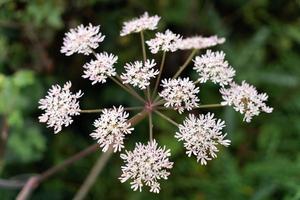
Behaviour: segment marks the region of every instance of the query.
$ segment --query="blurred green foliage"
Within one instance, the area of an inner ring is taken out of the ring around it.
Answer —
[[[119,32],[123,21],[139,15],[145,11],[162,16],[159,30],[168,28],[185,36],[198,34],[209,35],[216,34],[227,38],[226,44],[217,48],[225,50],[228,59],[237,72],[237,81],[245,80],[270,95],[269,105],[274,107],[274,113],[261,115],[248,124],[242,122],[242,117],[231,108],[210,110],[226,121],[228,134],[233,144],[227,149],[221,149],[218,158],[212,161],[206,166],[200,166],[194,158],[187,158],[181,144],[177,142],[173,136],[176,128],[155,116],[155,138],[172,150],[172,159],[175,163],[168,181],[162,181],[162,189],[160,195],[154,195],[147,192],[132,192],[128,184],[121,184],[118,180],[121,162],[117,155],[112,158],[89,194],[88,199],[173,199],[177,200],[190,199],[248,199],[255,200],[276,199],[295,200],[300,199],[300,29],[300,0],[232,0],[228,1],[182,0],[77,0],[73,1],[51,0],[14,0],[1,0],[0,5],[0,129],[1,133],[0,152],[0,177],[4,179],[12,177],[28,177],[30,173],[39,173],[93,143],[88,134],[93,129],[92,124],[97,115],[82,115],[76,118],[74,123],[57,135],[37,122],[39,98],[43,97],[50,85],[71,80],[74,85],[73,90],[83,89],[85,93],[80,106],[89,109],[121,104],[130,106],[139,104],[112,83],[92,86],[89,81],[81,79],[82,66],[89,58],[79,55],[65,57],[59,53],[63,35],[68,29],[82,23],[100,24],[106,39],[99,49],[119,55],[118,71],[125,62],[141,58],[138,35],[119,38]],[[100,153],[96,153],[79,162],[43,183],[33,194],[31,199],[69,199],[74,195]],[[219,89],[209,83],[201,87],[200,97],[203,104],[220,102]],[[165,75],[172,74],[188,55],[185,51],[167,57],[168,66]],[[138,125],[127,146],[130,150],[136,141],[146,142],[147,124],[143,123]],[[0,199],[13,199],[19,190],[0,188]],[[167,114],[179,122],[183,119],[171,112]],[[152,37],[153,33],[147,33],[146,38]]]

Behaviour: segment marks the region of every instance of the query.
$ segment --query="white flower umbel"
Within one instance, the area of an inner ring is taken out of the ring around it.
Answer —
[[[159,94],[159,96],[163,98],[166,101],[164,105],[166,107],[171,107],[178,111],[181,114],[186,108],[186,110],[190,110],[196,107],[198,107],[198,104],[199,100],[197,96],[199,92],[199,88],[195,86],[195,84],[187,78],[178,78],[176,79],[166,79],[162,80],[162,84],[163,89]]]
[[[237,83],[232,83],[229,88],[222,88],[221,87],[220,92],[224,101],[220,104],[224,105],[228,105],[230,106],[232,105],[234,109],[242,114],[244,114],[244,116],[243,120],[247,122],[249,122],[252,120],[253,116],[257,116],[261,112],[271,113],[273,110],[273,108],[269,107],[265,104],[265,100],[266,102],[269,96],[265,93],[258,93],[255,87],[243,81],[241,85],[235,84]]]
[[[183,141],[184,145],[186,149],[186,153],[190,158],[192,154],[197,157],[197,162],[200,161],[201,165],[206,165],[208,161],[213,159],[217,157],[218,150],[217,145],[229,146],[231,140],[224,139],[226,136],[226,134],[222,134],[222,130],[225,126],[224,121],[214,118],[214,114],[209,113],[205,115],[201,114],[198,118],[191,114],[185,119],[182,125],[179,125],[179,132],[176,132],[175,136],[179,141]]]
[[[156,37],[150,40],[146,41],[147,45],[148,45],[151,52],[151,53],[155,54],[159,51],[163,51],[166,52],[170,51],[172,52],[176,51],[179,47],[179,43],[181,42],[181,38],[182,38],[179,34],[175,34],[171,31],[170,30],[166,30],[165,33],[156,33]]]
[[[118,57],[113,55],[114,54],[109,54],[105,52],[102,53],[94,55],[96,56],[96,60],[92,60],[88,63],[87,63],[82,67],[86,70],[84,70],[84,75],[82,75],[83,78],[87,78],[92,81],[92,84],[96,84],[97,82],[101,83],[105,83],[108,77],[117,75],[115,70],[114,65],[117,61]]]
[[[227,85],[232,82],[233,78],[235,75],[235,70],[229,65],[227,61],[224,60],[225,56],[224,52],[220,51],[221,52],[212,52],[211,50],[207,50],[205,55],[197,56],[194,60],[194,67],[193,69],[198,73],[200,77],[198,80],[202,83],[204,83],[210,80],[214,83],[219,84],[222,86]]]
[[[166,150],[165,146],[160,148],[155,140],[151,142],[149,141],[147,145],[142,144],[137,142],[135,149],[132,151],[126,151],[126,153],[119,156],[125,161],[125,165],[121,167],[122,171],[122,174],[119,179],[122,183],[131,178],[131,188],[135,191],[137,190],[142,191],[142,187],[145,185],[150,187],[150,192],[159,193],[160,189],[160,184],[158,181],[161,179],[167,179],[170,174],[167,170],[173,168],[173,162],[169,162],[170,153],[170,149]]]
[[[101,32],[99,32],[100,30],[100,26],[93,26],[92,24],[88,24],[90,25],[85,27],[86,26],[80,25],[74,29],[70,29],[70,31],[66,33],[63,41],[63,45],[61,48],[61,53],[63,53],[69,56],[75,53],[80,53],[85,55],[89,55],[91,52],[99,46],[98,42],[99,43],[103,41],[105,36],[102,36]]]
[[[124,108],[120,105],[119,108],[113,107],[113,109],[103,109],[102,114],[101,114],[99,119],[95,120],[94,125],[96,129],[90,135],[93,139],[97,140],[97,143],[99,143],[101,148],[103,152],[106,152],[110,146],[112,146],[114,150],[114,152],[121,151],[121,150],[124,146],[124,139],[126,134],[130,134],[134,128],[131,128],[131,124],[129,123],[128,123],[127,119],[129,115],[127,112],[124,112]]]
[[[150,17],[146,11],[143,15],[138,18],[135,18],[129,21],[123,23],[123,26],[120,35],[123,36],[127,35],[131,33],[140,32],[144,30],[153,30],[157,29],[157,25],[160,19],[160,17],[156,15]]]
[[[154,60],[149,60],[147,59],[144,65],[142,61],[136,61],[133,63],[127,63],[124,67],[126,71],[125,73],[124,73],[120,76],[123,81],[124,84],[130,84],[141,89],[146,89],[147,86],[150,85],[150,81],[151,79],[156,77],[159,73],[159,71],[152,68],[156,65],[156,64]]]
[[[179,44],[179,49],[183,50],[194,49],[203,49],[215,46],[219,44],[221,44],[225,42],[225,38],[221,37],[220,39],[218,36],[202,37],[204,36],[194,36],[192,37],[184,38]]]
[[[39,122],[46,123],[48,127],[53,127],[55,134],[61,131],[63,126],[67,127],[69,125],[73,122],[72,116],[79,115],[80,110],[79,105],[78,99],[84,94],[79,91],[74,94],[70,91],[71,85],[71,81],[65,83],[63,87],[57,85],[53,85],[51,89],[48,90],[47,96],[43,99],[39,100],[40,107],[38,108],[44,110],[45,114],[44,112],[39,118]]]

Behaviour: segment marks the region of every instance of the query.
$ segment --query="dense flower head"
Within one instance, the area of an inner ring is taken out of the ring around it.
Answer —
[[[225,42],[225,38],[221,37],[220,39],[218,36],[202,37],[204,36],[191,36],[193,37],[189,37],[182,39],[182,40],[179,44],[179,49],[183,50],[194,49],[203,49],[215,46],[219,44],[221,44]]]
[[[122,79],[124,84],[131,84],[131,85],[139,87],[141,89],[146,89],[146,87],[150,85],[150,81],[151,79],[156,77],[159,73],[159,71],[152,68],[156,65],[156,64],[154,60],[153,59],[151,60],[147,59],[144,65],[142,61],[136,61],[133,63],[127,63],[124,67],[126,71],[126,72],[121,75],[121,79]]]
[[[209,113],[205,115],[202,114],[197,117],[191,114],[185,119],[182,125],[179,125],[179,132],[176,132],[175,136],[179,141],[183,141],[184,145],[186,149],[186,153],[189,157],[193,155],[197,157],[197,163],[199,160],[202,165],[206,165],[208,161],[213,159],[217,157],[218,150],[217,145],[229,146],[231,140],[224,139],[226,136],[226,134],[222,134],[222,130],[225,126],[224,121],[214,118],[214,114]]]
[[[125,166],[122,166],[122,174],[119,179],[122,183],[131,178],[131,188],[135,191],[137,190],[142,191],[142,187],[145,185],[150,187],[150,192],[159,193],[160,189],[160,184],[158,181],[161,179],[167,179],[170,174],[167,170],[173,168],[173,162],[169,162],[170,153],[170,149],[166,150],[165,146],[160,148],[154,139],[153,141],[149,141],[147,145],[141,144],[142,143],[137,143],[133,151],[128,151],[120,156],[125,162]]]
[[[197,96],[199,92],[199,88],[195,86],[195,84],[187,78],[179,78],[175,79],[166,79],[162,80],[162,84],[163,90],[158,94],[166,101],[164,105],[166,107],[171,107],[179,111],[177,112],[182,113],[186,108],[186,110],[190,110],[196,107],[198,107],[198,104],[199,100]]]
[[[227,61],[223,60],[225,59],[225,53],[222,51],[218,52],[211,52],[213,51],[207,49],[206,54],[199,56],[195,57],[194,62],[194,68],[193,68],[199,75],[200,76],[198,80],[202,83],[204,83],[210,80],[214,83],[220,84],[222,86],[227,85],[232,82],[233,78],[235,75],[235,70],[229,65]]]
[[[39,105],[40,103],[39,109],[41,109],[45,112],[39,117],[39,121],[43,123],[47,123],[47,127],[53,127],[55,134],[61,131],[63,126],[67,127],[69,125],[73,122],[72,116],[79,115],[80,111],[78,99],[84,94],[79,91],[74,94],[70,91],[71,85],[71,81],[65,83],[63,87],[58,85],[54,85],[49,90],[45,98],[39,100]]]
[[[269,96],[265,93],[258,93],[255,87],[243,81],[241,85],[235,84],[237,83],[232,83],[229,88],[222,88],[221,87],[220,92],[222,95],[223,100],[222,104],[231,106],[232,105],[234,109],[244,115],[243,121],[249,122],[252,120],[253,116],[257,116],[261,112],[271,113],[273,110],[273,108],[269,107],[265,104],[265,100],[266,102]]]
[[[138,18],[135,18],[129,21],[123,23],[123,26],[120,35],[123,36],[136,32],[140,32],[144,30],[153,30],[157,29],[157,25],[160,19],[160,17],[156,15],[150,17],[146,11],[143,15]]]
[[[176,51],[179,47],[179,43],[181,42],[182,38],[179,34],[175,34],[171,31],[170,30],[166,30],[165,33],[156,33],[156,37],[147,41],[146,42],[150,49],[151,53],[155,54],[159,51],[163,51],[166,52],[170,51],[172,52]]]
[[[112,146],[114,150],[114,152],[121,151],[121,150],[124,146],[124,139],[126,134],[130,134],[134,128],[132,128],[130,123],[129,123],[127,119],[129,115],[126,111],[125,113],[123,106],[119,106],[118,108],[114,107],[111,109],[103,109],[103,110],[100,116],[94,123],[95,128],[94,132],[90,134],[91,137],[96,140],[102,149],[103,152],[106,152],[110,146]]]
[[[88,55],[93,52],[93,49],[95,49],[99,46],[98,42],[99,43],[103,41],[105,36],[102,36],[102,33],[98,31],[100,31],[100,26],[94,26],[91,24],[88,25],[90,26],[86,26],[80,25],[74,29],[70,29],[70,31],[66,33],[64,38],[63,45],[61,48],[61,53],[63,53],[69,56],[75,53],[81,53],[85,55]]]
[[[97,60],[92,60],[88,63],[87,63],[82,67],[86,70],[84,70],[84,75],[82,75],[83,78],[87,78],[92,81],[92,84],[96,84],[97,82],[101,83],[105,83],[108,77],[117,75],[115,70],[114,65],[117,61],[118,57],[113,55],[114,54],[109,54],[105,52],[98,54],[95,55],[96,59]]]

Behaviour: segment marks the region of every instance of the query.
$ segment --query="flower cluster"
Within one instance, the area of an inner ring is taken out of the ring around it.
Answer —
[[[170,153],[170,149],[166,150],[165,146],[163,147],[159,147],[156,141],[154,140],[145,145],[140,143],[137,143],[133,151],[126,151],[126,154],[121,154],[121,158],[125,161],[125,166],[121,166],[122,174],[120,178],[121,182],[124,182],[131,178],[131,188],[135,191],[139,189],[141,192],[143,185],[150,186],[150,192],[159,193],[160,189],[160,184],[157,180],[163,179],[167,179],[170,174],[167,170],[173,168],[173,163],[169,161]]]
[[[218,144],[225,146],[227,146],[230,144],[230,140],[224,139],[226,136],[226,134],[222,134],[222,130],[225,126],[225,122],[219,119],[214,118],[214,114],[209,113],[205,115],[201,114],[198,118],[191,114],[184,120],[183,125],[179,125],[179,132],[176,132],[175,137],[184,142],[184,147],[187,149],[186,153],[189,157],[194,154],[197,158],[197,161],[201,163],[202,165],[206,165],[208,161],[212,159],[217,157],[216,153],[219,151],[217,147]]]
[[[63,87],[57,85],[53,85],[51,89],[48,91],[47,95],[44,99],[40,99],[39,104],[40,104],[39,109],[41,109],[45,112],[39,117],[39,121],[47,124],[48,127],[53,127],[55,133],[61,132],[62,126],[68,127],[66,126],[70,125],[73,121],[71,117],[79,114],[80,111],[78,99],[84,94],[79,91],[74,94],[70,91],[71,86],[71,82],[66,82]]]
[[[257,116],[262,111],[268,113],[272,113],[273,109],[265,104],[265,102],[268,98],[268,95],[265,93],[258,93],[255,87],[243,81],[241,85],[235,84],[237,83],[232,83],[229,88],[222,88],[221,87],[220,92],[222,95],[223,100],[222,105],[229,105],[229,106],[233,105],[233,107],[236,111],[242,113],[240,114],[244,114],[244,121],[249,122],[252,120],[253,116]]]
[[[158,75],[159,71],[153,69],[156,64],[154,60],[149,60],[147,59],[144,65],[142,61],[136,61],[133,63],[127,63],[124,67],[126,72],[121,75],[121,79],[122,79],[124,84],[128,83],[141,89],[146,89],[146,87],[150,85],[150,80]]]
[[[113,109],[104,109],[101,114],[99,119],[95,120],[94,125],[96,129],[90,135],[93,139],[97,140],[97,143],[99,143],[101,148],[103,152],[107,151],[110,146],[114,147],[114,152],[121,151],[121,150],[124,146],[124,139],[126,134],[130,134],[132,132],[133,128],[129,127],[132,125],[128,123],[127,119],[129,115],[127,112],[124,112],[124,109],[121,105],[119,108],[113,107]]]
[[[103,41],[105,36],[102,36],[101,32],[99,32],[100,30],[100,26],[94,26],[91,24],[88,25],[90,26],[86,26],[80,25],[74,29],[71,29],[70,32],[66,33],[65,36],[61,50],[61,53],[63,53],[69,56],[75,53],[81,53],[85,55],[88,55],[93,52],[93,49],[95,49],[99,46],[98,42],[99,43]]]
[[[215,46],[219,44],[221,44],[225,42],[225,38],[220,38],[217,36],[204,37],[202,36],[195,36],[191,37],[185,38],[179,43],[179,49],[183,50],[194,49],[203,49]]]
[[[148,44],[151,53],[155,54],[159,52],[157,51],[162,51],[166,52],[170,51],[172,52],[176,51],[179,47],[179,43],[181,42],[182,38],[180,35],[176,34],[169,30],[166,30],[165,33],[156,33],[156,37],[145,42]]]
[[[96,84],[97,82],[101,83],[105,83],[107,79],[107,77],[114,76],[116,75],[115,69],[113,65],[117,62],[118,57],[108,53],[104,52],[104,53],[97,54],[95,55],[96,59],[91,61],[83,66],[84,70],[84,75],[82,75],[83,78],[87,78],[92,81],[92,84]]]
[[[193,69],[198,73],[200,77],[199,78],[200,83],[204,83],[210,80],[214,83],[218,83],[222,86],[227,85],[231,82],[232,82],[233,78],[235,75],[235,70],[230,66],[229,65],[227,61],[224,61],[225,56],[224,52],[212,52],[211,50],[207,50],[205,54],[201,56],[197,56],[194,61],[194,67]]]
[[[123,26],[120,35],[123,36],[127,35],[131,33],[140,32],[144,30],[153,30],[157,29],[157,25],[160,19],[160,17],[156,15],[152,16],[149,17],[148,13],[146,11],[143,15],[138,18],[135,18],[129,21],[123,23]]]
[[[179,112],[180,113],[182,113],[185,109],[187,110],[191,110],[196,107],[198,107],[199,97],[198,99],[199,88],[195,86],[195,84],[187,78],[179,78],[175,79],[166,79],[162,80],[162,84],[163,90],[158,94],[166,101],[164,105],[164,106],[173,108]]]
[[[105,39],[99,31],[100,26],[86,26],[81,25],[65,34],[64,40],[61,52],[69,56],[75,53],[88,55],[93,53],[94,59],[83,65],[84,73],[82,77],[90,80],[92,84],[101,83],[106,83],[109,78],[133,96],[143,102],[142,106],[126,108],[121,106],[108,109],[80,110],[78,100],[82,95],[81,91],[74,94],[70,92],[71,82],[67,82],[63,87],[56,85],[52,86],[45,98],[39,101],[40,107],[44,112],[39,118],[40,122],[47,123],[48,127],[53,127],[56,134],[64,127],[69,125],[73,122],[72,117],[80,113],[101,112],[100,116],[94,123],[95,129],[90,135],[100,146],[104,152],[111,150],[118,152],[125,149],[124,138],[134,130],[133,126],[142,119],[149,117],[149,142],[145,144],[137,143],[133,151],[126,151],[120,155],[125,164],[122,168],[122,173],[119,179],[122,183],[130,179],[131,189],[141,191],[144,185],[150,187],[150,192],[159,193],[160,189],[160,179],[167,179],[170,174],[169,170],[173,167],[173,162],[169,161],[171,154],[165,147],[160,147],[153,137],[153,126],[152,115],[157,114],[173,124],[179,129],[174,136],[182,142],[188,156],[195,156],[201,165],[206,165],[209,160],[216,158],[219,151],[219,146],[230,146],[230,141],[223,132],[225,122],[214,117],[213,113],[201,114],[197,116],[190,114],[186,117],[182,124],[178,124],[163,113],[164,109],[172,109],[181,114],[185,111],[227,105],[232,106],[237,111],[244,114],[244,121],[250,122],[252,118],[262,112],[270,113],[273,109],[265,104],[268,97],[265,93],[259,94],[255,88],[244,81],[239,85],[234,82],[235,71],[225,59],[225,53],[221,51],[212,52],[209,48],[205,54],[194,57],[198,49],[205,49],[225,42],[224,38],[216,36],[205,37],[197,36],[185,38],[168,30],[163,33],[156,33],[154,38],[144,42],[144,31],[157,29],[157,25],[160,19],[158,15],[150,16],[146,12],[141,16],[124,23],[120,35],[124,36],[133,33],[140,32],[144,61],[135,61],[122,64],[124,72],[119,76],[115,67],[118,57],[112,54],[94,52],[101,42]],[[173,52],[179,49],[184,50],[192,49],[190,56],[178,69],[173,78],[165,78],[161,80],[166,59],[166,52]],[[219,104],[208,104],[199,106],[199,86],[208,81],[210,81],[221,86],[220,92],[224,100]],[[180,77],[182,73],[193,59],[194,65],[193,69],[199,74],[198,80],[192,80],[188,77],[184,78]],[[162,60],[158,71],[155,60],[147,57],[147,50],[154,54],[162,51]],[[129,114],[124,110],[135,110],[140,109],[138,114],[128,120]],[[136,89],[144,90],[143,97]],[[151,81],[156,78],[155,85]],[[149,47],[146,51],[146,43]],[[156,87],[151,88],[152,84]]]

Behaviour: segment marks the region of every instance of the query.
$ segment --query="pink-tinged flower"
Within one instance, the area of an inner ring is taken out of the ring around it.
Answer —
[[[80,53],[86,55],[88,55],[92,53],[94,48],[95,50],[99,45],[99,43],[103,41],[105,36],[102,36],[102,34],[100,31],[100,26],[94,26],[91,24],[88,25],[90,26],[86,26],[80,25],[66,33],[64,38],[63,45],[61,48],[61,53],[63,53],[69,56],[75,53]]]
[[[235,70],[229,65],[227,61],[223,60],[225,59],[225,55],[223,51],[217,52],[212,52],[211,50],[207,50],[205,55],[197,56],[194,60],[194,68],[193,68],[198,74],[200,83],[204,83],[210,80],[214,83],[218,84],[222,86],[227,85],[233,81],[233,77],[235,76]]]
[[[173,108],[179,112],[180,113],[182,113],[185,109],[187,110],[191,110],[196,107],[198,107],[199,97],[198,99],[199,88],[195,86],[195,84],[187,78],[178,78],[176,79],[166,79],[162,80],[162,84],[163,89],[159,94],[159,96],[163,98],[166,101],[164,105],[165,107],[169,107]]]
[[[118,57],[113,55],[114,54],[109,54],[105,52],[102,53],[98,54],[95,55],[96,59],[97,60],[92,60],[88,63],[87,63],[82,67],[86,70],[84,70],[84,75],[82,75],[83,78],[87,78],[92,81],[93,85],[99,82],[100,83],[104,83],[106,82],[108,77],[117,75],[115,70],[114,65],[117,61]]]
[[[97,119],[94,123],[95,128],[94,132],[89,135],[98,142],[103,152],[106,152],[110,146],[114,148],[114,152],[121,151],[121,150],[124,146],[124,139],[126,134],[130,134],[134,128],[131,128],[131,124],[129,122],[128,124],[128,119],[127,119],[129,115],[127,112],[124,112],[124,108],[120,105],[119,108],[113,107],[113,109],[103,109],[102,114],[101,114],[99,119]]]
[[[182,38],[179,34],[175,34],[171,31],[170,30],[166,30],[165,33],[156,33],[156,37],[147,41],[146,42],[150,49],[151,53],[155,54],[159,51],[170,52],[168,51],[172,52],[176,51],[179,47],[179,43],[181,42],[181,38]]]
[[[237,83],[232,83],[229,88],[221,88],[220,91],[222,95],[223,100],[222,105],[226,105],[233,106],[234,109],[242,114],[244,114],[244,116],[243,120],[247,122],[249,122],[252,120],[253,116],[257,116],[262,112],[270,113],[274,110],[273,109],[265,104],[265,100],[266,102],[269,96],[265,93],[258,93],[255,87],[243,81],[241,85],[235,84]]]
[[[197,163],[199,160],[202,165],[206,165],[208,161],[213,159],[217,157],[218,150],[217,145],[229,146],[231,140],[224,139],[226,136],[226,134],[222,134],[222,130],[225,126],[224,121],[214,118],[214,114],[209,113],[205,115],[201,114],[198,118],[191,114],[185,119],[182,125],[179,125],[179,132],[176,132],[175,136],[179,141],[183,141],[184,145],[186,149],[186,153],[189,157],[193,155],[197,157]]]
[[[39,122],[46,123],[48,127],[53,127],[55,134],[61,131],[63,126],[67,127],[69,125],[73,122],[72,116],[79,115],[80,111],[78,99],[84,94],[79,91],[74,94],[70,91],[71,85],[71,81],[65,83],[63,87],[57,85],[53,85],[51,89],[48,91],[47,95],[44,99],[40,99],[39,104],[40,104],[39,109],[44,110],[45,113],[39,117]]]
[[[141,144],[142,143],[137,143],[133,151],[128,151],[127,150],[125,154],[121,154],[121,158],[125,161],[125,165],[121,167],[122,169],[122,174],[119,179],[122,183],[128,181],[126,180],[131,179],[131,188],[135,191],[137,190],[142,191],[142,187],[145,185],[150,187],[150,192],[159,193],[160,189],[160,184],[158,181],[161,179],[167,179],[170,174],[167,170],[171,169],[174,163],[169,161],[170,153],[170,149],[166,150],[165,146],[160,148],[155,140],[149,141],[147,145]]]
[[[123,23],[123,26],[120,35],[123,36],[133,33],[140,32],[146,30],[153,30],[157,29],[157,26],[160,19],[160,17],[156,15],[150,17],[146,11],[143,15],[138,18],[135,18],[129,21]]]

